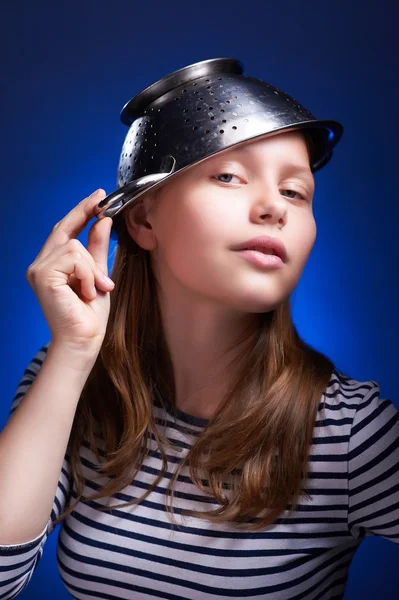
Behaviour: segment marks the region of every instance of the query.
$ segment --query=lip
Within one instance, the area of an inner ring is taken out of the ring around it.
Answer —
[[[240,250],[236,252],[241,255],[246,259],[258,266],[258,267],[270,269],[277,269],[283,267],[284,263],[279,256],[273,255],[264,254],[258,251],[252,250]]]
[[[235,250],[246,250],[252,247],[257,246],[261,248],[272,249],[275,253],[281,260],[284,264],[287,260],[287,252],[285,247],[282,241],[277,238],[273,238],[269,236],[258,236],[260,237],[253,238],[232,249]],[[264,254],[265,257],[273,255],[268,255]]]

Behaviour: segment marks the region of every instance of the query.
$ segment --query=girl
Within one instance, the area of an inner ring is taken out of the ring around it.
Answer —
[[[31,361],[17,390],[9,420],[0,436],[0,599],[14,598],[29,583],[51,531],[61,522],[57,551],[59,572],[72,598],[153,599],[269,598],[275,600],[342,598],[351,560],[365,535],[377,535],[399,542],[399,412],[390,400],[381,399],[376,381],[356,381],[338,370],[331,360],[302,341],[291,319],[290,300],[315,242],[316,228],[313,212],[314,172],[328,161],[343,129],[334,121],[318,121],[295,100],[263,81],[244,76],[238,60],[214,59],[183,68],[144,90],[125,106],[121,118],[131,126],[123,147],[118,174],[118,190],[108,197],[100,189],[81,202],[57,224],[27,274],[50,327],[51,339]],[[106,277],[110,227],[119,240],[111,280]],[[76,238],[95,214],[100,217],[90,228],[87,249]]]

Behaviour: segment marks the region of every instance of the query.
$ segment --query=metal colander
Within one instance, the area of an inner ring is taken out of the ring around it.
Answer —
[[[160,79],[133,97],[122,109],[121,121],[129,127],[122,149],[118,166],[117,189],[100,202],[97,209],[97,218],[112,217],[114,221],[112,237],[116,237],[121,217],[120,213],[142,195],[183,170],[219,152],[257,138],[261,138],[281,131],[307,129],[313,142],[311,161],[312,172],[318,170],[330,160],[333,149],[342,136],[343,128],[340,123],[330,120],[318,120],[292,97],[276,87],[259,79],[245,75],[243,64],[235,58],[218,58],[203,61],[184,67]]]

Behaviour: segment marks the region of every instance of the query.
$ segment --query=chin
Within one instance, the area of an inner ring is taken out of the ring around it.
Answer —
[[[285,302],[288,296],[276,298],[267,298],[263,297],[259,294],[255,295],[249,295],[237,297],[235,301],[232,301],[232,295],[227,302],[227,300],[224,301],[225,305],[232,309],[246,314],[251,313],[256,314],[270,312],[274,310],[283,303]]]

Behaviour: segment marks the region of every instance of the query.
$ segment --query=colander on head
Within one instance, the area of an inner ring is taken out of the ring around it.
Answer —
[[[152,84],[133,97],[122,109],[121,121],[129,127],[122,149],[118,166],[117,189],[100,202],[97,208],[97,218],[110,217],[114,220],[111,236],[116,238],[121,222],[120,213],[143,195],[190,166],[198,163],[215,154],[251,140],[260,139],[283,131],[306,130],[310,136],[313,143],[310,166],[313,173],[324,166],[331,158],[333,149],[342,136],[343,126],[334,120],[319,120],[293,98],[278,88],[257,78],[244,75],[243,63],[233,58],[216,58],[195,63],[175,71]]]

